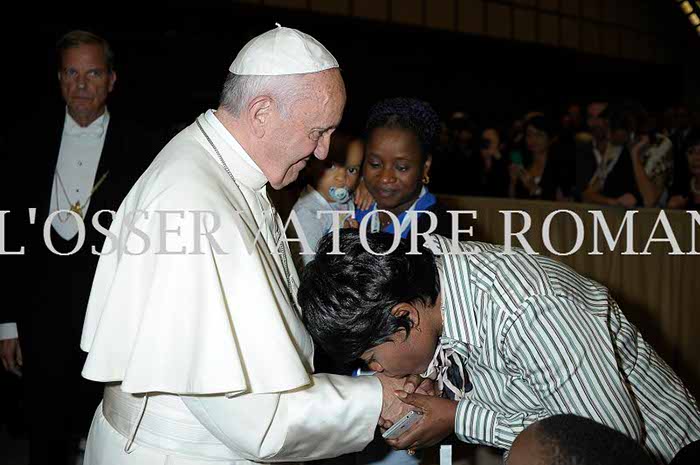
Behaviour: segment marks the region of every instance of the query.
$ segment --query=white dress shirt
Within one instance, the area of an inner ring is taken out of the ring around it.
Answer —
[[[619,159],[623,149],[623,146],[618,145],[614,145],[608,142],[605,152],[601,153],[599,149],[594,145],[593,152],[597,162],[597,167],[591,182],[592,183],[597,182],[601,187],[604,183],[606,178],[612,171]]]
[[[70,210],[78,201],[84,218],[89,207],[91,192],[96,181],[97,171],[105,139],[110,116],[107,111],[88,126],[84,127],[79,126],[66,110],[66,114],[59,153],[51,193],[50,213],[60,210]],[[58,213],[52,221],[52,228],[65,240],[71,240],[78,232],[78,226],[74,216],[68,213]]]

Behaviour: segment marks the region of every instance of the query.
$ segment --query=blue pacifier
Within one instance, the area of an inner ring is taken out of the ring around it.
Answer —
[[[349,190],[345,187],[341,187],[337,188],[332,185],[329,189],[329,194],[331,198],[335,201],[339,203],[347,203],[351,198],[351,194]]]

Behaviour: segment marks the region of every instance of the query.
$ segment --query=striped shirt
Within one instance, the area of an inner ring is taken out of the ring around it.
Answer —
[[[590,418],[624,433],[640,442],[658,463],[668,463],[683,446],[700,438],[700,413],[696,401],[670,367],[662,360],[623,314],[605,287],[578,274],[568,267],[552,259],[515,249],[506,255],[502,247],[478,242],[461,242],[455,251],[447,239],[435,235],[427,245],[439,258],[443,307],[442,347],[454,349],[474,387],[458,405],[454,431],[462,441],[509,449],[517,434],[534,421],[559,413],[570,413]]]

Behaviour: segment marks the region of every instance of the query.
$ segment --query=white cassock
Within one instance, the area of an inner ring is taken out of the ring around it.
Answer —
[[[80,347],[89,353],[82,376],[106,383],[105,396],[93,418],[84,465],[198,464],[313,460],[361,450],[372,439],[382,405],[381,384],[372,377],[353,378],[333,375],[312,375],[313,342],[301,322],[292,296],[299,282],[285,243],[286,262],[274,250],[274,230],[282,227],[278,216],[270,220],[266,178],[210,110],[175,137],[162,151],[132,189],[118,211],[110,230],[119,240],[107,238],[102,253],[111,252],[118,241],[120,249],[100,257],[86,316]],[[218,150],[236,181],[228,175],[212,145]]]

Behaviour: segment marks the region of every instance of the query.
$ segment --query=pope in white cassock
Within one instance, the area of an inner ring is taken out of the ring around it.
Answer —
[[[312,374],[313,343],[298,315],[294,298],[298,282],[281,223],[267,198],[266,183],[278,189],[294,181],[310,156],[326,157],[332,131],[340,121],[345,102],[345,90],[336,59],[315,39],[298,31],[280,26],[249,41],[232,63],[217,112],[209,110],[170,141],[132,189],[118,210],[104,245],[92,289],[80,346],[89,353],[82,376],[106,384],[104,398],[93,419],[84,460],[85,465],[196,464],[313,460],[360,450],[372,439],[379,417],[394,418],[402,407],[391,393],[404,382],[381,377],[350,377]]]

